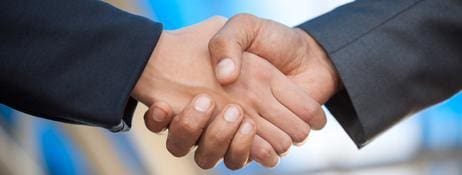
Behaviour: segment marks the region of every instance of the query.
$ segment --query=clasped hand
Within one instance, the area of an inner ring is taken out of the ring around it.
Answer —
[[[179,157],[187,155],[197,144],[195,151],[195,162],[203,169],[213,168],[222,157],[227,168],[238,169],[246,165],[250,160],[254,160],[265,166],[272,167],[278,163],[279,157],[285,154],[293,144],[300,144],[307,138],[311,129],[320,129],[327,123],[321,107],[339,87],[336,72],[322,48],[304,31],[288,27],[272,21],[241,13],[228,21],[220,17],[214,17],[198,24],[179,30],[163,32],[140,78],[133,91],[132,96],[149,107],[144,117],[147,128],[153,132],[160,132],[168,128],[167,149],[175,156]]]

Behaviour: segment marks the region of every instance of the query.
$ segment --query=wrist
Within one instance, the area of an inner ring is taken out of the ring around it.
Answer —
[[[310,45],[314,55],[319,61],[326,69],[328,71],[331,78],[331,81],[336,92],[337,91],[339,90],[344,87],[339,77],[338,71],[337,70],[334,65],[334,64],[328,54],[325,50],[314,38],[309,35],[307,35],[311,38],[309,44]]]
[[[169,50],[172,42],[172,37],[170,33],[166,31],[163,31],[160,36],[155,47],[152,52],[146,65],[131,94],[132,97],[144,104],[149,106],[154,103],[154,98],[155,100],[154,94],[155,88],[158,88],[154,85],[159,84],[159,81],[161,81],[159,70],[159,66],[162,66],[162,64],[159,64],[159,60],[163,57],[165,50]]]
[[[313,37],[307,32],[301,29],[296,28],[300,34],[304,39],[305,42],[304,47],[306,47],[306,53],[308,53],[308,57],[313,60],[314,64],[313,68],[318,70],[322,76],[320,76],[321,82],[318,82],[323,89],[328,92],[329,96],[325,97],[326,101],[337,92],[343,88],[343,85],[341,81],[337,70],[334,64],[325,50],[320,43],[317,42],[314,37]]]

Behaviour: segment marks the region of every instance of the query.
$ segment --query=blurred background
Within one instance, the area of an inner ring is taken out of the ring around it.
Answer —
[[[288,155],[282,159],[278,167],[270,169],[264,168],[254,163],[239,171],[228,171],[222,163],[212,170],[205,171],[198,169],[190,155],[185,158],[175,158],[168,153],[165,147],[165,135],[152,134],[143,126],[142,115],[147,108],[139,104],[134,121],[134,126],[130,132],[115,134],[100,128],[64,124],[34,117],[11,109],[0,104],[0,174],[29,175],[27,174],[74,175],[88,174],[101,175],[155,174],[162,175],[194,175],[205,174],[216,175],[234,174],[257,175],[261,174],[290,175],[304,174],[325,175],[335,174],[414,175],[462,175],[462,93],[444,102],[407,118],[376,139],[363,149],[358,150],[332,116],[328,116],[328,123],[325,129],[311,134],[308,142],[300,147],[293,147]],[[166,29],[176,29],[196,23],[215,15],[230,17],[235,14],[245,12],[272,19],[290,26],[294,26],[327,12],[340,5],[351,2],[350,0],[235,0],[229,1],[211,0],[107,0],[107,2],[125,10],[163,23]]]

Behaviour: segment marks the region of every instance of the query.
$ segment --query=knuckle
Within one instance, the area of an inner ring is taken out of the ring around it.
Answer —
[[[174,156],[177,157],[183,157],[185,154],[180,151],[181,150],[178,144],[177,143],[170,140],[167,140],[166,146],[168,151]]]
[[[167,128],[165,126],[161,126],[155,123],[150,123],[146,122],[146,128],[150,131],[154,133],[158,133],[158,134],[166,130]]]
[[[257,104],[261,101],[261,97],[256,93],[258,92],[253,92],[255,91],[248,89],[250,90],[248,90],[244,92],[245,96],[243,97],[246,97],[241,100],[244,101],[248,103],[253,104],[257,103]]]
[[[309,123],[311,126],[313,130],[319,130],[323,128],[324,128],[327,123],[327,120],[325,116],[323,111],[319,111],[322,113],[320,114],[319,114],[313,117],[309,122]]]
[[[246,21],[248,20],[250,20],[248,21],[253,20],[257,18],[256,16],[249,13],[240,13],[231,18],[231,20],[242,21],[242,20],[246,20]]]
[[[259,159],[257,160],[268,160],[272,159],[272,158],[274,155],[274,150],[270,147],[263,147],[259,149],[258,149],[256,153],[255,152],[255,156]]]
[[[217,52],[225,48],[227,44],[228,40],[226,39],[224,35],[216,34],[209,42],[208,46],[210,51],[213,52]]]
[[[213,18],[211,19],[217,22],[222,22],[224,24],[227,20],[227,18],[223,16],[217,15],[210,17]]]
[[[248,150],[249,149],[245,147],[247,146],[241,145],[237,145],[239,146],[236,146],[232,148],[232,154],[235,155],[243,155],[247,154]]]
[[[206,156],[199,154],[195,154],[195,158],[194,158],[196,163],[200,168],[205,169],[209,169],[213,167],[214,165],[212,161],[208,160]]]
[[[157,128],[151,119],[148,118],[150,117],[145,117],[144,121],[145,123],[146,128],[147,128],[152,132],[157,132]]]
[[[247,70],[248,72],[248,76],[254,77],[254,79],[265,82],[270,82],[268,81],[274,78],[272,71],[269,71],[272,69],[265,69],[266,67],[265,64],[258,64],[261,62],[254,62],[246,61],[245,64],[249,67],[265,67],[265,68],[259,69],[253,69]],[[244,60],[249,60],[253,57],[257,57],[255,55],[248,53],[243,53],[243,58],[247,58]]]
[[[241,13],[232,17],[229,21],[230,23],[234,23],[234,25],[239,25],[239,26],[247,28],[247,29],[255,27],[260,21],[260,20],[257,16],[247,13]]]
[[[227,168],[234,171],[235,170],[241,169],[244,165],[242,163],[234,161],[235,160],[225,160],[224,163]]]
[[[212,132],[211,134],[210,132],[208,138],[207,143],[208,141],[210,145],[214,147],[222,145],[223,142],[227,139],[224,133],[222,132]]]
[[[276,167],[279,161],[279,159],[276,159],[276,161],[273,161],[266,165],[267,167],[271,168]]]
[[[240,161],[243,160],[247,160],[249,155],[247,151],[244,150],[246,149],[236,149],[234,147],[232,151],[227,153],[224,160],[225,165],[230,169],[235,170],[235,169],[239,169],[244,166],[245,162]]]
[[[202,130],[201,129],[196,122],[191,122],[185,119],[180,119],[178,123],[179,130],[184,134],[188,136],[190,136],[194,135],[200,131],[198,130]]]
[[[292,140],[289,138],[285,139],[284,139],[279,142],[275,145],[274,146],[275,151],[280,155],[286,153],[290,148],[292,144]]]
[[[315,129],[319,129],[317,130],[322,129],[326,126],[327,123],[327,120],[325,116],[321,116],[321,119],[319,120],[322,120],[320,126],[317,128]]]
[[[303,142],[309,135],[310,130],[309,126],[300,127],[296,129],[295,133],[293,133],[291,137],[293,141],[293,142],[298,143]]]
[[[159,134],[163,133],[166,129],[165,127],[147,127],[150,131],[154,133]]]
[[[314,118],[314,117],[317,113],[318,110],[322,110],[320,108],[320,106],[310,105],[306,105],[303,113],[302,116],[304,116],[305,120],[305,121],[309,122],[310,120]]]

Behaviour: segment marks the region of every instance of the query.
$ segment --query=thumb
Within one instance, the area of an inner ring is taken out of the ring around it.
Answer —
[[[173,118],[173,113],[171,108],[170,105],[164,102],[157,102],[155,103],[149,107],[148,111],[145,112],[144,119],[146,127],[152,132],[156,133],[160,133],[166,129],[167,129],[170,124],[170,123]]]
[[[209,50],[212,60],[212,64],[215,68],[215,72],[217,80],[222,84],[229,84],[235,81],[239,76],[240,71],[241,67],[242,57],[242,52],[249,48],[255,38],[259,26],[257,17],[249,14],[240,14],[233,17],[227,21],[223,28],[220,29],[212,38],[209,42]]]

